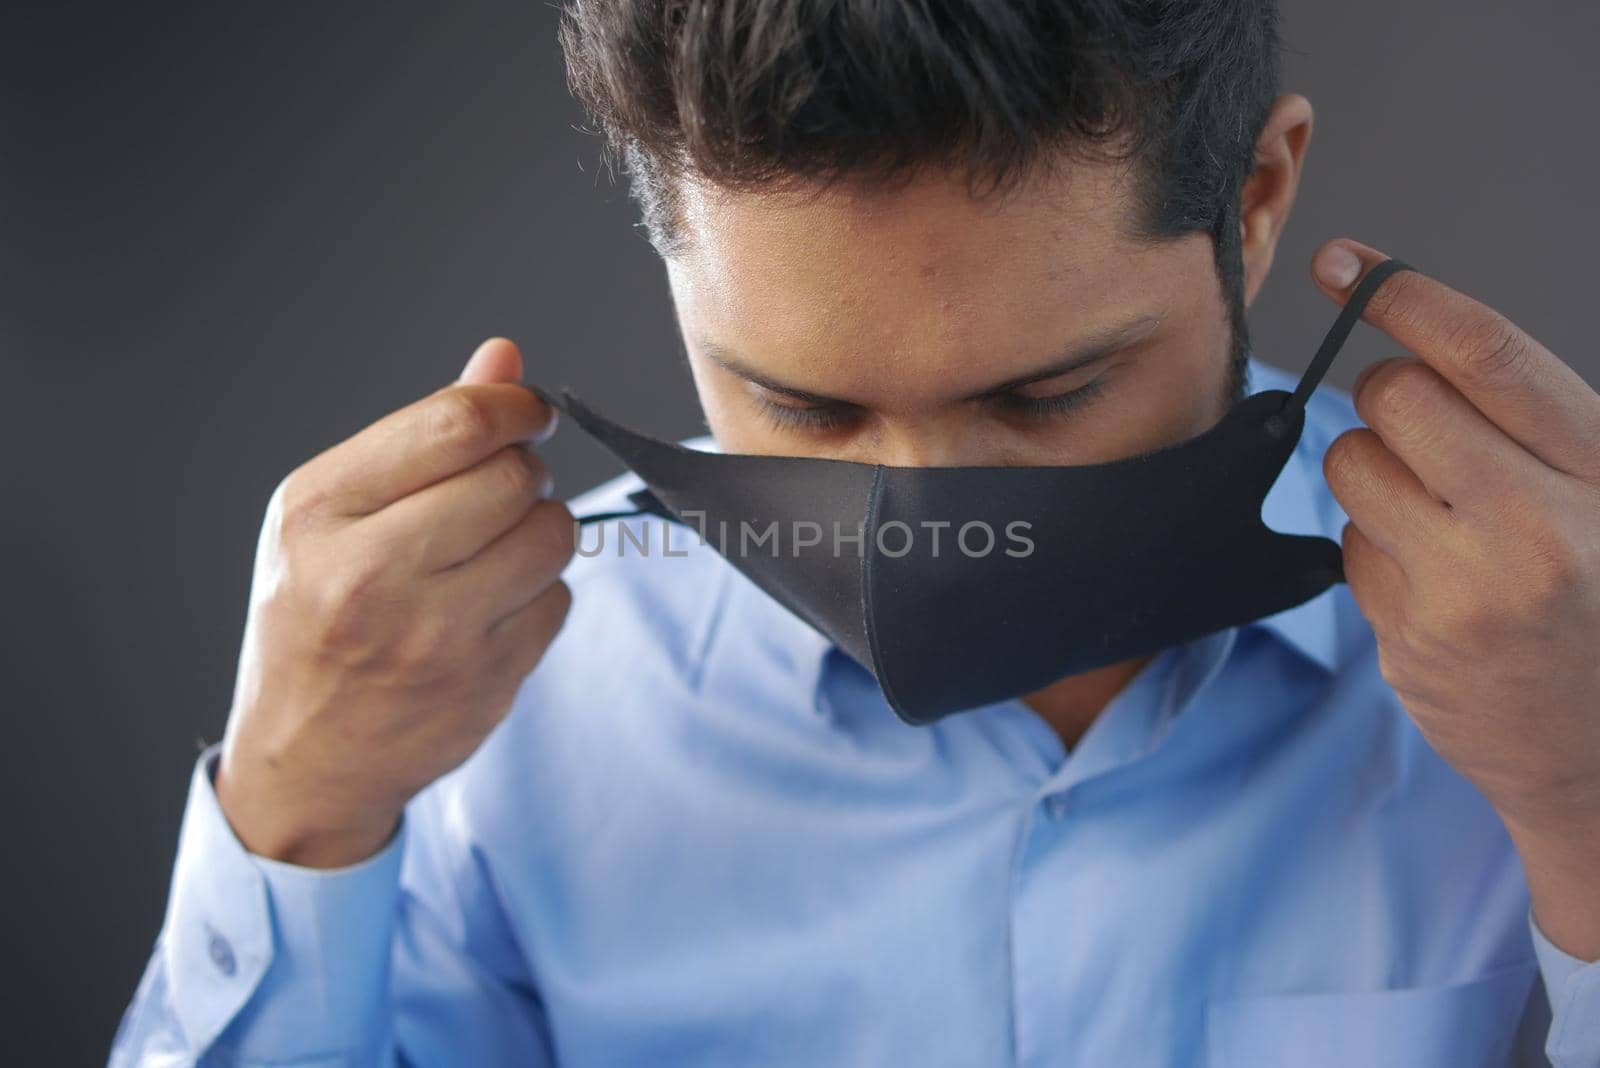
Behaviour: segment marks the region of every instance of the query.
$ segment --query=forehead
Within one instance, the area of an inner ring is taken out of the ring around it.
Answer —
[[[691,341],[704,340],[735,349],[758,362],[780,353],[813,352],[818,360],[870,353],[879,371],[899,360],[926,363],[928,353],[971,354],[1001,338],[1014,348],[1054,343],[1137,312],[1155,310],[1171,295],[1173,259],[1165,243],[1144,242],[1133,234],[1133,171],[1125,164],[1083,163],[988,197],[974,198],[959,175],[931,171],[898,188],[868,189],[844,183],[832,188],[737,192],[688,182],[682,189],[680,222],[685,250],[667,263],[681,321]]]

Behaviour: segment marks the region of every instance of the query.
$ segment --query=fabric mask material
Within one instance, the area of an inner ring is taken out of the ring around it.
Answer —
[[[1288,609],[1344,580],[1341,547],[1329,538],[1275,533],[1261,522],[1262,505],[1302,435],[1306,403],[1378,285],[1409,264],[1391,258],[1370,270],[1341,311],[1294,391],[1266,390],[1244,398],[1207,432],[1157,450],[1101,463],[1064,466],[900,467],[830,459],[702,452],[636,432],[605,418],[569,391],[531,390],[581,426],[642,479],[646,487],[629,496],[637,511],[578,516],[580,524],[643,513],[688,526],[766,592],[872,672],[893,712],[910,725],[925,725],[953,713],[1032,692],[1064,677],[1143,655]]]

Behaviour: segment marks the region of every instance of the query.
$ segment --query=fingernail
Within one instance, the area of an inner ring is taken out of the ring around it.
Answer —
[[[1316,258],[1314,270],[1318,279],[1324,284],[1334,289],[1343,290],[1353,284],[1361,271],[1361,262],[1356,255],[1341,245],[1331,245],[1321,251]]]
[[[547,422],[540,430],[529,436],[526,440],[535,445],[542,444],[550,439],[557,429],[560,418],[559,410],[550,405],[549,410],[549,418]]]
[[[554,489],[553,475],[528,439],[521,439],[516,444],[522,451],[526,458],[528,463],[539,466],[541,473],[541,480],[539,492],[539,496],[547,499],[552,496]]]

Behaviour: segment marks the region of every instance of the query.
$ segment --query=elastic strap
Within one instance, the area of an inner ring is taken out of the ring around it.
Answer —
[[[1417,269],[1399,259],[1389,258],[1370,269],[1350,297],[1323,340],[1316,354],[1304,373],[1292,395],[1284,401],[1284,411],[1293,406],[1303,406],[1322,378],[1373,294],[1381,283],[1393,273]]]
[[[632,517],[647,514],[643,509],[624,511],[614,511],[598,513],[593,513],[575,517],[576,524],[585,525],[591,523]]]
[[[682,521],[648,489],[639,489],[628,494],[628,500],[637,507],[630,510],[621,510],[587,514],[575,518],[578,525],[644,515],[651,515],[674,522]]]

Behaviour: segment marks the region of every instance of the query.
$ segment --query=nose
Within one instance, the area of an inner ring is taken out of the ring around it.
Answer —
[[[861,443],[858,456],[850,457],[862,462],[902,467],[969,466],[992,462],[977,434],[960,419],[942,419],[895,423],[884,422],[872,439]]]

